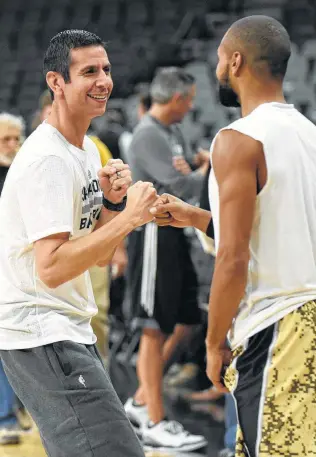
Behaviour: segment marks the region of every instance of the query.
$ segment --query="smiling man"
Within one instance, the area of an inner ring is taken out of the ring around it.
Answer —
[[[89,323],[97,311],[88,270],[93,266],[108,264],[116,247],[132,229],[153,220],[148,209],[158,198],[152,184],[140,182],[131,187],[131,174],[128,166],[118,160],[110,161],[102,170],[97,148],[85,134],[93,118],[103,114],[113,87],[108,57],[101,39],[87,31],[69,30],[60,33],[51,40],[44,59],[44,73],[53,97],[52,109],[47,121],[40,125],[24,143],[9,170],[0,201],[0,346],[3,365],[12,386],[35,420],[48,455],[57,457],[124,456],[142,457],[143,452],[111,384],[95,346],[96,339]]]

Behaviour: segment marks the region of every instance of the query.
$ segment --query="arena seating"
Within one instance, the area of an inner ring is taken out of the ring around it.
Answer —
[[[135,100],[133,93],[135,85],[143,81],[150,81],[157,67],[170,64],[185,65],[198,79],[198,91],[195,109],[186,120],[186,130],[193,144],[200,138],[214,132],[235,116],[233,112],[216,107],[216,90],[214,74],[217,59],[216,48],[224,32],[231,23],[240,16],[259,13],[270,15],[282,21],[288,29],[293,43],[293,55],[290,62],[285,86],[289,101],[293,101],[310,117],[314,119],[316,111],[316,3],[312,0],[213,0],[209,2],[202,0],[108,0],[76,0],[76,4],[68,0],[55,0],[49,3],[44,0],[32,0],[26,7],[24,0],[2,0],[0,12],[0,54],[3,68],[0,74],[0,111],[9,110],[22,114],[28,120],[36,108],[39,96],[45,85],[41,70],[43,53],[51,37],[59,31],[68,28],[84,28],[94,31],[108,41],[108,50],[112,64],[115,87],[112,98],[124,100],[128,113]],[[136,119],[130,118],[132,126]]]

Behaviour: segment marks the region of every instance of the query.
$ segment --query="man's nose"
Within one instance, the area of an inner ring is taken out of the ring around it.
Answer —
[[[17,148],[19,143],[16,139],[13,138],[8,141],[8,148],[11,150],[9,151],[15,152]]]
[[[112,76],[103,72],[102,71],[102,76],[101,74],[97,81],[97,85],[99,88],[102,87],[108,89],[110,89],[113,85]]]

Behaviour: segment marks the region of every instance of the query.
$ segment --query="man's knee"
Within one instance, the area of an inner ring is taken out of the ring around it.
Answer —
[[[148,328],[144,328],[142,334],[142,343],[146,342],[150,344],[161,344],[161,345],[165,342],[166,338],[166,335],[159,329]]]

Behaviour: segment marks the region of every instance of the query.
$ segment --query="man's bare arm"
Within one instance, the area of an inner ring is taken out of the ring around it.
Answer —
[[[206,343],[208,348],[215,350],[224,346],[227,334],[231,326],[245,292],[247,281],[249,257],[249,245],[255,210],[257,190],[257,175],[258,167],[263,155],[262,145],[253,139],[233,130],[227,130],[220,133],[215,143],[212,160],[213,167],[219,188],[220,210],[220,229],[219,246],[216,259],[210,297],[208,323],[208,329]]]
[[[97,223],[94,229],[94,231],[96,231],[103,227],[105,225],[106,225],[120,214],[120,212],[110,211],[103,207],[101,211],[101,213]],[[114,255],[116,249],[116,245],[112,250],[111,252],[107,252],[104,258],[103,258],[97,262],[97,266],[103,267],[110,264]]]
[[[160,226],[166,226],[168,225],[180,228],[181,227],[194,227],[205,233],[206,232],[211,220],[211,212],[194,206],[187,203],[176,197],[169,194],[163,194],[157,201],[155,205],[151,210],[151,212],[155,217],[155,222]]]
[[[39,277],[49,288],[55,288],[72,279],[80,275],[94,265],[104,262],[106,258],[111,256],[113,251],[117,246],[134,228],[147,222],[152,219],[149,209],[157,198],[156,192],[150,183],[137,183],[128,190],[129,197],[126,209],[113,219],[101,227],[97,230],[86,236],[69,241],[69,233],[56,234],[39,240],[34,243],[36,266]]]

